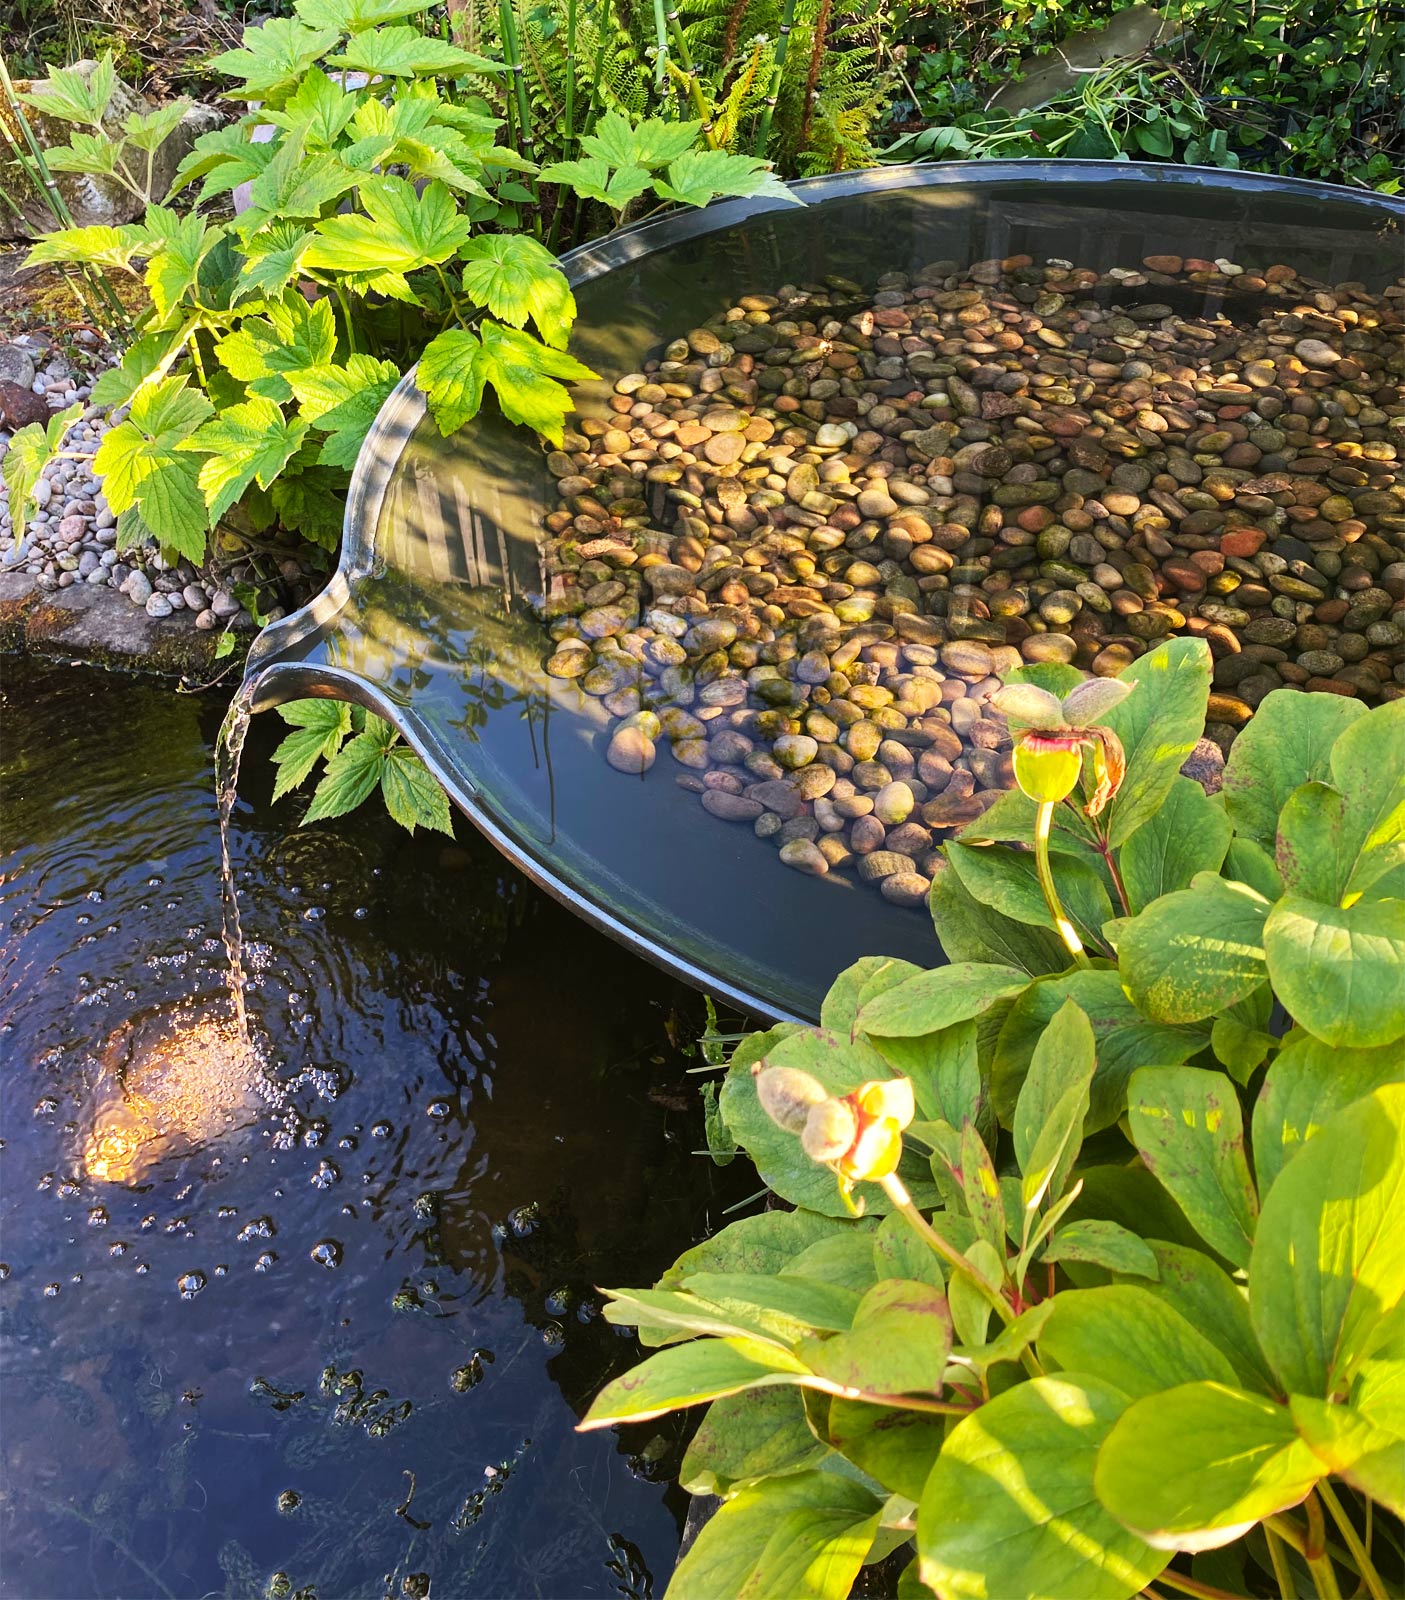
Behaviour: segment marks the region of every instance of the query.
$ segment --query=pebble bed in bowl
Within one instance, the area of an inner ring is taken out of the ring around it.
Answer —
[[[581,683],[615,718],[606,759],[626,774],[652,767],[662,740],[707,812],[773,839],[784,864],[811,875],[850,868],[900,905],[923,902],[942,838],[981,814],[1012,781],[1009,732],[987,701],[1002,676],[1023,663],[1058,661],[1110,676],[1172,634],[1204,637],[1216,661],[1206,734],[1224,752],[1268,692],[1287,685],[1376,700],[1405,694],[1405,289],[1311,282],[1289,267],[1149,256],[1140,270],[1103,273],[1023,256],[885,275],[869,293],[841,279],[744,297],[614,384],[610,416],[581,419],[549,461],[561,499],[545,520],[546,612],[554,645],[546,671]]]

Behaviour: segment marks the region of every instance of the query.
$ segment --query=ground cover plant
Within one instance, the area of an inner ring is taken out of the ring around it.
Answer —
[[[816,1028],[781,1026],[745,1039],[732,1057],[717,1105],[722,1124],[785,1206],[735,1223],[683,1256],[653,1289],[613,1291],[607,1314],[654,1349],[641,1366],[602,1391],[583,1426],[599,1427],[711,1401],[682,1469],[684,1486],[725,1500],[675,1574],[670,1595],[844,1596],[866,1562],[901,1561],[900,1596],[1385,1595],[1400,1581],[1405,1484],[1404,1248],[1391,1218],[1405,1191],[1405,709],[1277,691],[1230,753],[1221,795],[1210,796],[1178,771],[1203,722],[1209,654],[1198,641],[1169,641],[1112,680],[1087,680],[1050,665],[1022,669],[1000,694],[1019,735],[1016,790],[947,846],[931,909],[951,965],[927,971],[875,956],[839,975]]]

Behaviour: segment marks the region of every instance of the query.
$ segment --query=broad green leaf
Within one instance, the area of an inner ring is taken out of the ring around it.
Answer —
[[[815,1438],[806,1421],[802,1393],[795,1387],[773,1386],[725,1397],[713,1402],[686,1451],[679,1474],[680,1485],[692,1494],[730,1495],[736,1488],[758,1480],[783,1477],[815,1467],[830,1453],[828,1446]],[[865,1406],[862,1411],[885,1418],[901,1414]]]
[[[979,1236],[985,1239],[997,1253],[1003,1253],[1006,1240],[1006,1216],[999,1182],[989,1153],[974,1123],[968,1121],[962,1126],[960,1140],[960,1178],[968,1212]]]
[[[397,744],[386,753],[380,776],[381,793],[387,810],[392,819],[413,834],[417,826],[453,837],[453,828],[447,796],[425,766],[417,752],[406,744]]]
[[[991,1096],[1002,1125],[1011,1127],[1018,1096],[1041,1034],[1065,1000],[1073,999],[1089,1019],[1095,1039],[1097,1063],[1092,1083],[1084,1136],[1113,1124],[1125,1109],[1127,1080],[1139,1066],[1185,1061],[1208,1044],[1209,1028],[1203,1024],[1174,1026],[1150,1020],[1126,997],[1117,971],[1076,971],[1035,981],[1016,1001],[1001,1030],[993,1064]]]
[[[853,1229],[816,1241],[794,1258],[788,1270],[792,1274],[848,1290],[861,1296],[874,1286],[879,1277],[872,1245],[875,1219],[869,1219],[864,1229]]]
[[[300,135],[289,135],[284,139],[275,156],[251,184],[249,207],[236,223],[244,238],[256,238],[267,224],[318,219],[326,206],[357,185],[358,175],[329,153],[305,153]],[[341,266],[349,271],[358,264],[349,258],[345,263],[311,262],[316,246],[304,253],[309,264]],[[375,189],[363,188],[362,203],[366,205]],[[338,220],[364,220],[352,214]]]
[[[847,1215],[833,1172],[808,1158],[797,1136],[778,1127],[760,1106],[750,1065],[732,1065],[721,1091],[721,1108],[728,1127],[755,1164],[763,1182],[783,1198],[814,1211],[833,1216]],[[776,1041],[764,1054],[765,1065],[796,1067],[811,1074],[833,1095],[847,1095],[865,1082],[892,1076],[884,1060],[864,1041],[853,1042],[813,1030],[804,1030]],[[886,1195],[877,1184],[859,1183],[854,1193],[873,1213],[890,1210]]]
[[[1060,1291],[1038,1339],[1039,1355],[1045,1365],[1076,1373],[1093,1373],[1132,1400],[1183,1384],[1204,1380],[1233,1385],[1237,1376],[1226,1357],[1177,1310],[1141,1285],[1114,1284],[1091,1289]]]
[[[1026,987],[1027,976],[1013,967],[967,962],[952,964],[922,972],[891,989],[860,1008],[858,1024],[866,1033],[888,1037],[914,1037],[930,1034],[978,1015],[1002,998],[1015,995]]]
[[[1252,1113],[1254,1163],[1261,1196],[1266,1196],[1286,1164],[1343,1107],[1385,1085],[1399,1081],[1405,1068],[1400,1048],[1394,1044],[1368,1049],[1335,1048],[1301,1031],[1290,1036],[1270,1067]]]
[[[998,914],[978,902],[965,887],[955,869],[942,858],[937,863],[929,903],[936,931],[947,959],[955,963],[994,963],[1016,968],[1033,977],[1065,971],[1069,964],[1069,955],[1056,932],[1029,926]]]
[[[90,75],[73,68],[51,69],[46,78],[32,84],[27,92],[18,92],[17,99],[42,113],[59,120],[97,127],[102,121],[116,86],[117,76],[113,51],[105,51]]]
[[[811,1471],[739,1490],[706,1524],[673,1573],[665,1600],[707,1600],[745,1595],[750,1600],[844,1600],[872,1546],[883,1504],[865,1487],[835,1473]]]
[[[609,1298],[604,1309],[604,1319],[613,1325],[635,1326],[645,1346],[672,1345],[685,1338],[699,1335],[748,1339],[784,1352],[809,1333],[809,1324],[785,1313],[736,1302],[714,1301],[689,1293],[658,1289],[608,1290]]]
[[[331,759],[351,730],[350,706],[345,701],[326,699],[307,699],[289,702],[276,708],[280,717],[294,728],[276,748],[273,755],[276,773],[273,797],[275,801],[301,784],[310,774],[319,758]]]
[[[946,1273],[943,1260],[930,1245],[913,1230],[910,1223],[898,1213],[893,1213],[883,1219],[872,1236],[871,1246],[875,1272],[888,1279],[908,1279],[924,1282],[939,1290],[945,1289]]]
[[[830,987],[822,1003],[820,1025],[824,1030],[853,1039],[858,1033],[857,1016],[861,994],[872,979],[878,984],[875,993],[892,986],[921,970],[915,964],[893,958],[876,956],[862,958],[839,974]]]
[[[294,10],[299,19],[311,26],[355,34],[374,26],[424,12],[423,0],[296,0]]]
[[[778,1273],[817,1241],[854,1232],[867,1232],[861,1225],[802,1209],[795,1211],[770,1211],[733,1222],[716,1235],[685,1252],[660,1280],[660,1287],[681,1287],[687,1276],[702,1272]]]
[[[190,101],[176,100],[146,112],[131,112],[122,121],[122,133],[125,143],[142,152],[156,152],[180,123],[189,108]]]
[[[217,358],[230,374],[245,384],[259,383],[264,391],[258,397],[281,402],[291,397],[292,389],[286,374],[331,363],[336,347],[336,328],[330,303],[324,299],[309,305],[300,294],[290,293],[281,301],[266,305],[267,317],[245,316],[238,330],[221,340],[216,347]]]
[[[1206,1252],[1153,1238],[1148,1245],[1158,1266],[1158,1275],[1152,1282],[1139,1278],[1137,1286],[1171,1306],[1207,1338],[1233,1366],[1238,1384],[1271,1394],[1278,1388],[1253,1333],[1246,1292]]]
[[[1139,1400],[1124,1412],[1099,1453],[1094,1480],[1099,1499],[1116,1517],[1164,1550],[1204,1551],[1228,1543],[1264,1518],[1298,1504],[1327,1470],[1297,1435],[1288,1407],[1218,1382],[1193,1382]]]
[[[996,845],[967,845],[955,840],[945,845],[945,854],[976,902],[1016,921],[1040,927],[1055,928],[1055,922],[1038,880],[1035,858],[1031,851]],[[1112,917],[1112,905],[1096,869],[1088,862],[1062,855],[1055,858],[1055,878],[1064,910],[1088,943],[1100,946],[1102,926]]]
[[[337,548],[342,532],[347,486],[345,474],[330,468],[313,466],[294,473],[287,469],[275,480],[269,493],[269,503],[283,529],[299,532],[311,542],[329,550]],[[258,490],[251,488],[245,494],[244,510],[246,514]]]
[[[1283,892],[1283,883],[1271,853],[1253,839],[1243,835],[1236,835],[1231,841],[1222,869],[1222,875],[1229,879],[1247,884],[1270,901],[1278,899]]]
[[[281,110],[261,111],[261,115],[269,122],[293,135],[302,148],[314,151],[329,151],[337,142],[342,132],[355,115],[361,102],[358,95],[330,77],[319,68],[314,67],[303,75],[296,90],[287,100]],[[311,21],[299,11],[302,21]]]
[[[1147,1167],[1170,1193],[1202,1238],[1225,1259],[1240,1268],[1248,1266],[1260,1207],[1248,1166],[1239,1100],[1232,1082],[1221,1074],[1190,1068],[1143,1068],[1133,1075],[1128,1092],[1128,1113],[1132,1137]]]
[[[1156,1256],[1149,1245],[1137,1235],[1119,1224],[1105,1219],[1080,1219],[1072,1222],[1056,1230],[1041,1259],[1046,1262],[1076,1261],[1098,1265],[1110,1271],[1139,1278],[1157,1279],[1159,1272]]]
[[[1345,846],[1338,842],[1338,856],[1352,856],[1351,869],[1340,894],[1345,904],[1377,883],[1382,876],[1405,863],[1405,702],[1386,701],[1352,723],[1338,738],[1330,753],[1331,783],[1347,800],[1342,821]]]
[[[163,548],[175,551],[193,563],[204,561],[206,534],[215,521],[207,509],[199,480],[199,468],[195,461],[180,456],[157,463],[142,479],[137,491],[138,503],[142,517]]]
[[[806,1372],[803,1364],[776,1348],[741,1338],[706,1338],[664,1348],[612,1382],[599,1393],[579,1425],[582,1432],[624,1421],[643,1421],[756,1386],[793,1382]]]
[[[1219,873],[1230,843],[1232,829],[1223,806],[1210,798],[1196,781],[1177,775],[1158,811],[1128,838],[1120,853],[1119,866],[1133,915],[1143,911],[1158,897],[1185,889],[1199,872]]]
[[[423,351],[416,372],[416,382],[428,398],[436,422],[442,435],[447,436],[473,418],[480,409],[485,381],[481,359],[481,343],[473,333],[453,327],[438,334]]]
[[[1151,1019],[1170,1023],[1194,1022],[1214,1015],[1263,986],[1268,974],[1264,948],[1264,927],[1271,905],[1252,889],[1207,872],[1198,874],[1189,888],[1162,897],[1139,916],[1112,924],[1110,935],[1118,953],[1121,975],[1134,1004]]]
[[[598,118],[591,133],[581,137],[580,147],[587,155],[599,158],[614,168],[635,165],[650,167],[667,164],[692,148],[702,130],[702,123],[694,121],[666,121],[660,118],[649,118],[635,124],[618,111],[611,109]]]
[[[250,122],[241,122],[214,129],[199,137],[179,165],[167,196],[168,201],[197,178],[204,178],[200,199],[204,201],[254,179],[272,162],[279,148],[271,142],[252,143]]]
[[[330,759],[313,795],[312,802],[302,820],[303,825],[343,815],[359,806],[376,788],[379,782],[384,748],[383,742],[370,732],[363,732],[351,739]]]
[[[881,1484],[883,1488],[917,1503],[920,1499],[927,1477],[940,1450],[946,1430],[944,1417],[834,1398],[828,1406],[828,1440],[847,1460]]]
[[[299,448],[307,427],[302,421],[286,422],[279,407],[270,400],[253,399],[225,409],[177,447],[182,450],[203,453],[207,458],[199,467],[199,484],[208,504],[211,523],[218,521],[254,480],[265,490]]]
[[[886,1278],[864,1295],[854,1316],[852,1329],[826,1338],[807,1338],[795,1346],[796,1354],[816,1375],[845,1388],[883,1395],[940,1394],[944,1369],[952,1341],[952,1324],[945,1295],[925,1282]]]
[[[543,167],[540,174],[541,180],[566,185],[583,198],[599,201],[619,213],[650,186],[650,174],[643,167],[631,165],[616,169],[598,156],[554,162]]]
[[[580,381],[597,376],[588,367],[561,351],[552,350],[526,334],[489,321],[480,324],[481,346],[476,359],[483,381],[494,389],[501,411],[508,420],[529,426],[558,446],[561,441],[565,416],[572,408],[571,396],[558,380]]]
[[[552,253],[529,235],[496,234],[472,240],[462,249],[464,291],[496,317],[514,327],[523,328],[530,317],[547,345],[564,350],[576,312],[575,302],[566,279]]]
[[[1023,1176],[1022,1201],[1025,1208],[1059,1198],[1080,1146],[1082,1125],[1088,1111],[1090,1086],[1096,1068],[1095,1037],[1086,1016],[1072,999],[1065,1000],[1040,1036],[1016,1102],[1013,1126],[1015,1153]]]
[[[273,223],[243,242],[243,269],[233,298],[236,303],[254,296],[278,297],[299,272],[302,256],[314,236],[297,223]]]
[[[1227,812],[1237,831],[1273,853],[1281,810],[1294,790],[1304,783],[1331,780],[1330,754],[1337,737],[1367,712],[1360,701],[1332,695],[1304,694],[1295,689],[1280,689],[1264,697],[1250,722],[1237,737],[1225,767],[1223,790]]]
[[[25,260],[25,267],[56,263],[81,263],[132,271],[131,263],[134,257],[147,255],[149,246],[141,230],[131,226],[113,227],[102,224],[83,227],[62,229],[46,235],[30,248]]]
[[[1340,1393],[1372,1349],[1381,1321],[1405,1296],[1405,1229],[1399,1224],[1405,1202],[1405,1083],[1382,1087],[1336,1113],[1280,1173],[1264,1201],[1250,1267],[1250,1310],[1258,1340],[1282,1384],[1290,1392],[1328,1399]]]
[[[497,75],[506,71],[504,65],[422,33],[419,29],[406,25],[394,25],[359,32],[344,47],[341,53],[328,58],[329,64],[351,71],[365,72],[374,76],[409,77],[429,73],[452,75],[470,73]]]
[[[1105,714],[1104,723],[1121,739],[1127,762],[1125,779],[1102,817],[1112,846],[1120,846],[1157,813],[1173,789],[1180,767],[1202,734],[1210,681],[1211,653],[1202,639],[1176,638],[1157,646],[1118,674],[1119,680],[1137,685],[1132,694]]]
[[[183,378],[162,378],[138,390],[133,399],[128,419],[105,433],[93,462],[95,473],[103,478],[105,496],[114,510],[120,512],[134,504],[144,479],[160,466],[187,465],[176,453],[179,443],[196,429],[212,412],[211,404]]]
[[[717,1304],[735,1302],[781,1313],[812,1331],[845,1332],[852,1326],[860,1306],[861,1294],[840,1286],[807,1277],[800,1273],[759,1274],[718,1272],[689,1273],[683,1280],[686,1291]]]
[[[1174,1201],[1139,1160],[1134,1164],[1090,1164],[1080,1167],[1076,1179],[1081,1186],[1068,1213],[1070,1220],[1095,1218],[1115,1221],[1143,1238],[1171,1241],[1188,1249],[1203,1250],[1205,1246]]]
[[[218,242],[224,231],[218,227],[210,228],[202,218],[192,212],[179,220],[169,213],[176,226],[164,230],[162,247],[150,259],[143,277],[159,319],[168,320],[185,296],[195,287],[202,262]],[[155,215],[161,208],[150,207],[147,212],[146,226],[151,229]]]
[[[1127,1403],[1125,1395],[1094,1377],[1040,1377],[999,1394],[955,1427],[928,1479],[919,1508],[917,1538],[922,1580],[947,1600],[1124,1600],[1149,1585],[1167,1561],[1105,1511],[1094,1492],[1094,1464],[1101,1446]]]
[[[1398,1516],[1405,1516],[1405,1434],[1380,1427],[1351,1407],[1297,1395],[1289,1398],[1289,1408],[1299,1435],[1329,1472],[1341,1477]]]
[[[105,134],[75,132],[67,145],[53,146],[46,151],[47,162],[51,170],[109,176],[115,173],[122,145]]]
[[[1347,909],[1288,893],[1273,908],[1264,927],[1264,948],[1273,988],[1287,1010],[1309,1032],[1333,1045],[1366,1048],[1388,1044],[1405,1034],[1405,899],[1360,900]]]
[[[1216,1058],[1239,1084],[1245,1084],[1276,1043],[1274,1036],[1259,1024],[1267,1022],[1272,1002],[1271,992],[1266,984],[1213,1021],[1211,1033],[1211,1048]],[[1260,995],[1264,1000],[1263,1006],[1257,1005]],[[1248,1019],[1244,1013],[1254,1013]]]
[[[670,162],[667,168],[667,181],[655,176],[652,186],[661,197],[689,206],[704,206],[717,197],[762,197],[779,199],[793,205],[804,202],[775,175],[767,163],[759,158],[715,150],[690,150]]]
[[[956,1338],[966,1347],[985,1345],[992,1311],[991,1299],[982,1292],[967,1273],[953,1270],[948,1283],[948,1302]],[[1005,1251],[995,1249],[987,1239],[977,1238],[962,1253],[975,1269],[977,1276],[991,1288],[999,1289],[1003,1284],[1006,1268]]]
[[[341,364],[325,361],[305,367],[288,369],[286,374],[290,388],[299,405],[299,414],[304,420],[321,425],[321,418],[369,389],[379,390],[388,382],[392,384],[399,379],[399,369],[394,362],[354,352]]]
[[[971,1019],[918,1038],[873,1037],[870,1041],[893,1070],[911,1080],[919,1115],[928,1120],[941,1120],[958,1127],[967,1120],[980,1123],[985,1106],[985,1095],[979,1066],[976,1022]]]
[[[23,546],[29,503],[47,465],[61,445],[68,428],[81,416],[83,405],[76,403],[49,418],[46,424],[32,423],[17,430],[12,436],[0,470],[7,490],[15,548]]]
[[[254,99],[280,106],[305,71],[337,43],[340,31],[334,28],[314,28],[292,19],[270,18],[257,27],[245,28],[241,48],[221,53],[210,60],[207,67],[216,73],[242,80],[241,88],[227,92],[225,98]]]
[[[363,185],[360,197],[365,214],[352,213],[325,218],[316,224],[316,239],[303,256],[307,267],[336,272],[407,272],[448,259],[468,240],[471,224],[461,216],[449,190],[441,183],[429,183],[421,196],[407,180],[384,176],[371,185]]]

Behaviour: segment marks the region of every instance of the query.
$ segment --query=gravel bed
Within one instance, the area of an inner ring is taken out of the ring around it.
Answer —
[[[1290,268],[1159,256],[1111,274],[1021,257],[887,275],[867,290],[840,280],[745,297],[615,384],[610,417],[581,418],[549,461],[561,499],[546,518],[544,611],[554,642],[547,672],[580,683],[615,718],[606,759],[626,774],[652,767],[662,740],[707,812],[773,839],[786,866],[814,875],[847,868],[902,905],[924,901],[941,840],[985,810],[1012,781],[1009,732],[987,701],[1003,675],[1024,662],[1059,661],[1111,676],[1172,634],[1204,637],[1215,659],[1207,739],[1195,758],[1204,777],[1268,692],[1287,685],[1377,701],[1405,694],[1405,288],[1310,282]]]

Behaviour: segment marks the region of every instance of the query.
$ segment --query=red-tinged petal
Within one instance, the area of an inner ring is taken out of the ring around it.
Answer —
[[[871,1081],[861,1086],[853,1096],[864,1116],[871,1118],[888,1118],[904,1129],[915,1117],[915,1102],[912,1085],[909,1079],[903,1078]]]

